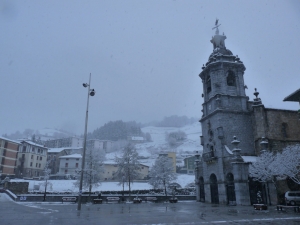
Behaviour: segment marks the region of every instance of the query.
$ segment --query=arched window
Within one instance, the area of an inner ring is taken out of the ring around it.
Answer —
[[[281,132],[282,130],[282,136],[285,138],[287,138],[288,134],[287,136],[287,130],[288,126],[287,123],[282,123],[282,127]]]
[[[208,76],[206,82],[207,89],[207,93],[210,93],[211,91],[211,79],[209,75]]]
[[[230,86],[236,86],[236,84],[235,75],[233,71],[228,71],[227,80],[227,85]]]

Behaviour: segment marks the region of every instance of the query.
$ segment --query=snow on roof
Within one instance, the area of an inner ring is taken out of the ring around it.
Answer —
[[[50,148],[48,149],[48,153],[58,153],[64,150],[75,150],[82,149],[82,147],[63,147],[61,148]]]
[[[143,141],[145,139],[142,137],[134,136],[130,138],[132,139],[131,140],[139,141]]]
[[[25,141],[21,141],[21,143],[24,142],[29,144],[35,146],[43,148],[47,148],[46,149],[48,148],[44,146],[36,143],[28,140],[23,140]]]
[[[58,158],[82,158],[82,155],[80,154],[73,154],[69,155],[61,156]]]
[[[20,144],[20,142],[13,140],[0,136],[0,139],[4,140],[15,143]]]
[[[229,154],[233,154],[233,152],[225,145],[224,144],[225,148]]]
[[[257,157],[255,156],[241,156],[245,163],[246,162],[252,162],[250,163],[256,162]]]

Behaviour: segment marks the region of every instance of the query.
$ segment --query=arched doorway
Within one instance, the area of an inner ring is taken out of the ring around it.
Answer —
[[[211,199],[211,203],[215,204],[219,204],[218,186],[217,179],[216,175],[215,174],[211,174],[210,179],[210,183]]]
[[[253,178],[249,177],[248,182],[249,180],[249,185],[250,199],[251,205],[256,204],[267,204],[267,196],[265,184],[258,181],[255,181]]]
[[[234,177],[232,173],[228,173],[226,176],[226,188],[227,200],[227,204],[230,205],[236,205],[236,196],[235,192]]]
[[[204,185],[204,181],[203,177],[200,177],[199,180],[199,186],[200,198],[200,202],[205,202],[205,194]]]

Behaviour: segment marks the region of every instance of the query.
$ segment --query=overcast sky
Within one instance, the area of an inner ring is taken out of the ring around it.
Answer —
[[[61,128],[80,134],[84,133],[84,126],[87,97],[87,90],[81,84],[88,81],[90,72],[92,76],[91,87],[96,90],[96,95],[90,98],[88,131],[92,131],[107,122],[116,120],[144,122],[160,120],[165,116],[176,115],[183,115],[200,118],[203,100],[201,96],[203,88],[201,80],[198,76],[213,49],[210,39],[214,33],[212,29],[217,17],[221,25],[219,30],[227,36],[225,43],[227,48],[240,57],[246,67],[245,75],[246,93],[253,100],[254,87],[258,88],[259,95],[266,107],[299,110],[299,104],[283,102],[283,98],[300,88],[300,62],[299,58],[300,48],[300,1],[277,0],[235,1],[187,1],[173,0],[79,1],[75,0],[27,1],[23,0],[17,1],[1,0],[0,5],[1,46],[0,57],[0,134],[22,131],[26,128],[36,129],[49,128]]]

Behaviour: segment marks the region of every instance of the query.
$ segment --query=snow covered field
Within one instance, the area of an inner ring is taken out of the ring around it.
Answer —
[[[47,189],[48,191],[59,192],[78,192],[78,187],[75,187],[74,184],[75,180],[50,180],[48,181],[52,183],[52,190],[50,184]],[[93,188],[93,191],[120,191],[122,190],[122,186],[121,184],[120,186],[118,182],[102,182],[100,186],[96,188]],[[187,184],[194,183],[194,179],[195,179],[194,175],[188,175],[182,174],[184,175],[178,175],[178,177],[176,181],[175,182],[179,184],[184,188]],[[44,181],[33,180],[13,179],[12,178],[11,182],[29,182],[29,191],[32,191],[34,189],[34,185],[39,185],[43,183]],[[130,186],[132,190],[143,190],[152,189],[152,186],[147,183],[134,183]],[[44,191],[44,186],[40,186],[40,191]],[[124,186],[125,190],[129,189],[127,185]],[[86,191],[88,190],[83,190]]]

